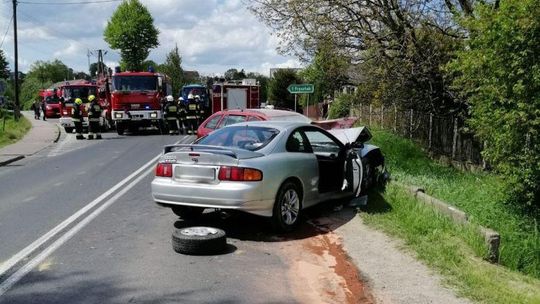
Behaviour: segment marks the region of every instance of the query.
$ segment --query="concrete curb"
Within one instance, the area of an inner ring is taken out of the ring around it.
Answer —
[[[464,212],[449,204],[431,196],[425,193],[424,189],[422,187],[405,185],[397,182],[393,182],[397,185],[405,189],[420,202],[451,218],[455,222],[461,224],[470,224],[468,215]],[[486,259],[487,260],[492,263],[498,263],[499,259],[500,235],[499,233],[491,229],[478,225],[480,235],[483,236],[485,243],[488,249],[488,253]]]
[[[57,131],[57,135],[56,139],[52,142],[57,143],[60,138],[61,134],[61,128],[57,125],[55,125],[57,128],[58,133]]]
[[[3,166],[7,165],[11,163],[22,159],[26,157],[23,155],[18,155],[3,161],[0,161],[0,167]]]

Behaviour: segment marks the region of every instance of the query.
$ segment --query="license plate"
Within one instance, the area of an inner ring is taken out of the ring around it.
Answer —
[[[197,182],[205,182],[214,181],[216,178],[216,172],[215,168],[211,167],[203,166],[192,166],[176,165],[174,170],[175,174],[175,179],[179,180]]]

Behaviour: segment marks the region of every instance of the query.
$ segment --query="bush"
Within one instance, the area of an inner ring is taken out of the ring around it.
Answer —
[[[342,94],[337,96],[331,104],[329,108],[329,113],[328,115],[329,119],[332,119],[344,117],[348,117],[349,115],[352,104],[353,104],[354,96],[349,94]]]

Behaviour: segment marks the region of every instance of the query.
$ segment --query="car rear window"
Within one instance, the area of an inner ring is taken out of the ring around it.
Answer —
[[[226,116],[224,121],[221,126],[225,126],[237,123],[246,121],[246,116],[242,115],[230,115]]]
[[[211,129],[215,129],[219,120],[222,116],[220,115],[218,115],[214,117],[205,125],[205,128]]]
[[[272,128],[264,127],[242,126],[235,126],[218,130],[201,139],[197,144],[239,148],[242,149],[253,151],[260,149],[272,141],[279,132],[278,130]]]

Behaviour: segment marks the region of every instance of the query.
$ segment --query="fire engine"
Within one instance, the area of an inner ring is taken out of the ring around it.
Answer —
[[[115,122],[117,133],[122,135],[126,129],[134,132],[140,127],[146,127],[155,126],[161,129],[165,128],[164,127],[162,104],[163,99],[168,95],[172,94],[172,88],[167,76],[163,74],[156,73],[152,70],[145,72],[120,72],[117,68],[117,72],[112,76],[111,107],[112,120]]]
[[[260,107],[260,87],[255,79],[244,79],[240,81],[235,81],[223,82],[214,84],[212,92],[212,100],[211,111],[214,113],[226,109],[235,109],[258,108]]]
[[[90,95],[98,96],[98,86],[85,80],[76,80],[74,81],[70,81],[60,85],[57,88],[57,93],[61,99],[60,108],[61,117],[59,121],[60,125],[65,129],[66,133],[71,133],[75,126],[72,120],[72,109],[76,98],[80,98],[85,106],[89,104],[88,97]],[[82,107],[84,117],[83,124],[83,128],[88,128],[88,121],[87,117],[86,106]]]

